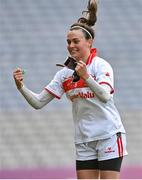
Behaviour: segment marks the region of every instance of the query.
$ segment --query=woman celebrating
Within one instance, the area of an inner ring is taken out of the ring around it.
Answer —
[[[37,109],[41,108],[47,104],[56,97],[60,99],[63,94],[66,93],[67,98],[72,101],[72,109],[75,128],[76,165],[77,178],[82,179],[118,179],[120,174],[120,170],[123,157],[127,154],[126,147],[126,142],[125,131],[118,112],[114,104],[113,97],[114,92],[113,87],[113,71],[109,63],[97,56],[95,48],[91,48],[95,37],[93,28],[91,27],[95,25],[97,19],[96,15],[97,11],[97,4],[95,0],[89,0],[87,10],[82,13],[86,15],[80,18],[77,22],[71,26],[67,34],[67,48],[70,54],[70,56],[65,63],[65,67],[58,71],[53,79],[40,94],[37,94],[28,89],[23,82],[23,78],[22,69],[19,68],[15,70],[13,74],[17,88],[25,98],[31,106]],[[71,69],[71,66],[73,57],[75,67]]]

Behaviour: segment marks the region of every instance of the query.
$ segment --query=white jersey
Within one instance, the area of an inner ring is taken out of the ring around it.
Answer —
[[[90,55],[86,64],[88,73],[100,84],[106,84],[111,87],[111,97],[107,103],[102,102],[96,97],[94,93],[87,85],[84,80],[81,79],[77,82],[72,82],[72,78],[73,70],[69,69],[65,67],[61,70],[57,72],[54,78],[45,88],[45,89],[56,97],[60,99],[63,94],[66,93],[67,98],[72,101],[72,110],[75,128],[75,142],[76,144],[84,142],[88,142],[96,140],[105,139],[110,137],[116,133],[121,132],[125,133],[125,131],[121,121],[120,116],[114,104],[113,99],[113,92],[114,94],[113,85],[113,71],[109,63],[104,60],[96,55],[96,49],[92,49]]]

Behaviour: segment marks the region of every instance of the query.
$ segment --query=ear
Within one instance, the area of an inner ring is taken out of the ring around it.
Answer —
[[[93,43],[93,39],[88,39],[88,46],[91,47],[92,47]]]

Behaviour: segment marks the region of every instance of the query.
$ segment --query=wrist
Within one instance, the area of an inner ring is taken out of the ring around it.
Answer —
[[[17,85],[17,89],[20,91],[23,87],[24,86],[23,83],[21,83]]]
[[[86,74],[83,76],[82,75],[82,79],[86,81],[89,77],[90,77],[88,73]]]

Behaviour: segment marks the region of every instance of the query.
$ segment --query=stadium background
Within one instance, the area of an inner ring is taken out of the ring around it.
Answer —
[[[61,101],[55,100],[41,110],[36,111],[30,107],[17,90],[14,83],[12,75],[13,71],[16,67],[20,67],[26,70],[25,81],[27,87],[36,92],[40,92],[48,82],[52,79],[54,75],[59,69],[55,64],[58,63],[63,63],[67,56],[66,43],[66,34],[70,25],[76,21],[87,4],[87,0],[0,0],[0,178],[71,178],[75,177],[75,151],[73,141],[74,131],[71,113],[71,103],[67,101],[64,95]],[[104,58],[111,63],[115,74],[115,101],[120,113],[127,132],[127,146],[129,154],[124,160],[121,177],[124,178],[142,178],[142,158],[141,154],[142,144],[142,135],[141,131],[142,125],[142,63],[142,0],[99,0],[98,21],[96,27],[96,38],[94,46],[97,47],[99,56]]]

